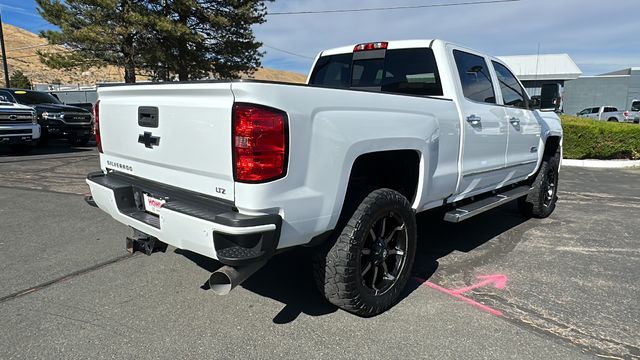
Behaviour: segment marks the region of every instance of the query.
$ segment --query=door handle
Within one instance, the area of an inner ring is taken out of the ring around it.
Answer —
[[[480,124],[481,122],[481,117],[475,115],[471,115],[466,118],[466,121],[472,125],[472,126],[476,126]]]
[[[514,126],[516,127],[520,125],[520,119],[515,117],[513,117],[510,119],[510,123]]]

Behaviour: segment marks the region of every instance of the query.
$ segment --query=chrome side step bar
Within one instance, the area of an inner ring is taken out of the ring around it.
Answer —
[[[446,221],[455,223],[463,221],[501,205],[527,195],[531,188],[527,186],[521,186],[502,193],[486,198],[477,201],[454,209],[446,213],[444,219]]]

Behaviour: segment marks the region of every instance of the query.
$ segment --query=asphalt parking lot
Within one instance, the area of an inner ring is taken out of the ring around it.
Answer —
[[[640,169],[617,170],[562,168],[558,207],[550,219],[523,219],[511,204],[459,224],[447,224],[435,213],[419,214],[419,253],[414,271],[415,278],[399,305],[379,317],[360,319],[326,304],[313,287],[308,248],[280,254],[265,267],[226,297],[215,296],[203,285],[218,264],[201,256],[171,248],[165,253],[129,256],[123,248],[129,230],[83,201],[85,173],[98,169],[98,158],[93,148],[70,148],[60,141],[26,156],[13,156],[0,147],[0,359],[67,358],[362,358],[509,359],[640,358]]]

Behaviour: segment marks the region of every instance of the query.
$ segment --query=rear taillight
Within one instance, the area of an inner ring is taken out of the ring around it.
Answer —
[[[100,101],[98,100],[93,107],[92,110],[94,118],[95,136],[96,146],[99,152],[103,153],[101,142],[100,132],[99,121],[99,105]]]
[[[284,176],[286,172],[287,142],[287,117],[285,113],[276,109],[252,104],[236,103],[233,108],[233,132],[234,170],[235,180],[241,182],[264,182],[276,179]]]
[[[629,116],[629,112],[627,111],[626,111],[623,113],[624,117],[628,117]]]

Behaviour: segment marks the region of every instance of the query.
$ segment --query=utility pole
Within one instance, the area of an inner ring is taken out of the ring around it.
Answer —
[[[10,89],[10,79],[8,69],[7,59],[4,38],[3,33],[2,18],[1,9],[0,12],[0,44],[2,55],[4,72],[5,80],[5,86]]]

